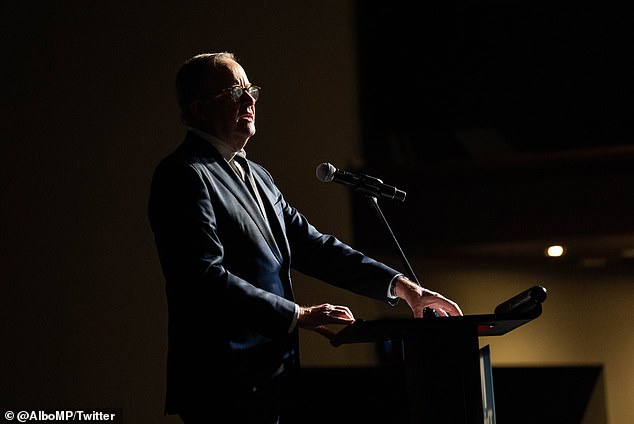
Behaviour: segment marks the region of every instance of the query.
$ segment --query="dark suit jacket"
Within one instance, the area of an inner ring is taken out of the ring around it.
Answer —
[[[149,205],[149,217],[166,283],[168,310],[168,352],[166,413],[175,413],[191,404],[209,401],[205,388],[253,385],[260,379],[267,379],[284,363],[297,365],[298,343],[297,330],[288,334],[295,307],[291,281],[291,268],[329,283],[363,295],[387,302],[387,286],[397,271],[362,254],[329,235],[320,233],[295,209],[287,203],[268,172],[256,163],[249,162],[267,211],[270,225],[266,223],[246,186],[211,144],[189,131],[184,142],[157,166],[152,182]]]

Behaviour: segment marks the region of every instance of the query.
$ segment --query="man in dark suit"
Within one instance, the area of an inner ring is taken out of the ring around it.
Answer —
[[[330,235],[321,233],[284,199],[267,170],[245,158],[244,147],[255,132],[255,105],[261,90],[250,83],[244,70],[230,52],[197,55],[185,62],[177,74],[177,93],[183,121],[188,128],[184,142],[157,166],[152,183],[149,206],[149,216],[166,282],[169,324],[166,414],[179,414],[185,423],[220,422],[253,423],[278,423],[281,393],[290,371],[298,367],[298,328],[304,328],[331,337],[327,324],[351,324],[355,317],[346,306],[326,304],[300,307],[294,300],[291,278],[291,268],[329,283],[378,300],[393,303],[402,297],[418,317],[425,306],[433,307],[442,315],[462,315],[458,305],[437,293],[424,289],[395,270],[358,252]]]

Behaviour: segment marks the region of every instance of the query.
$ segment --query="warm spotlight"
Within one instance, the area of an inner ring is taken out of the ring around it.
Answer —
[[[559,245],[551,245],[553,246],[549,246],[546,250],[546,255],[550,257],[560,257],[564,254],[564,250],[563,246]]]

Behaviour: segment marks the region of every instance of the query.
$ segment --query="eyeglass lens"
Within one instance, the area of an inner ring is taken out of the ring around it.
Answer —
[[[256,86],[251,86],[246,89],[238,86],[232,88],[231,93],[232,99],[237,103],[246,91],[256,102],[258,100],[260,88]]]

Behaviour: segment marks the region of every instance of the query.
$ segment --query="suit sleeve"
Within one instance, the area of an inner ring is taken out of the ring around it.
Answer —
[[[392,279],[397,275],[402,273],[385,264],[367,256],[361,252],[354,249],[331,235],[322,233],[309,223],[306,218],[294,208],[285,203],[284,208],[287,234],[292,253],[292,264],[293,268],[305,274],[352,292],[382,301],[393,303],[387,296],[388,287]]]

